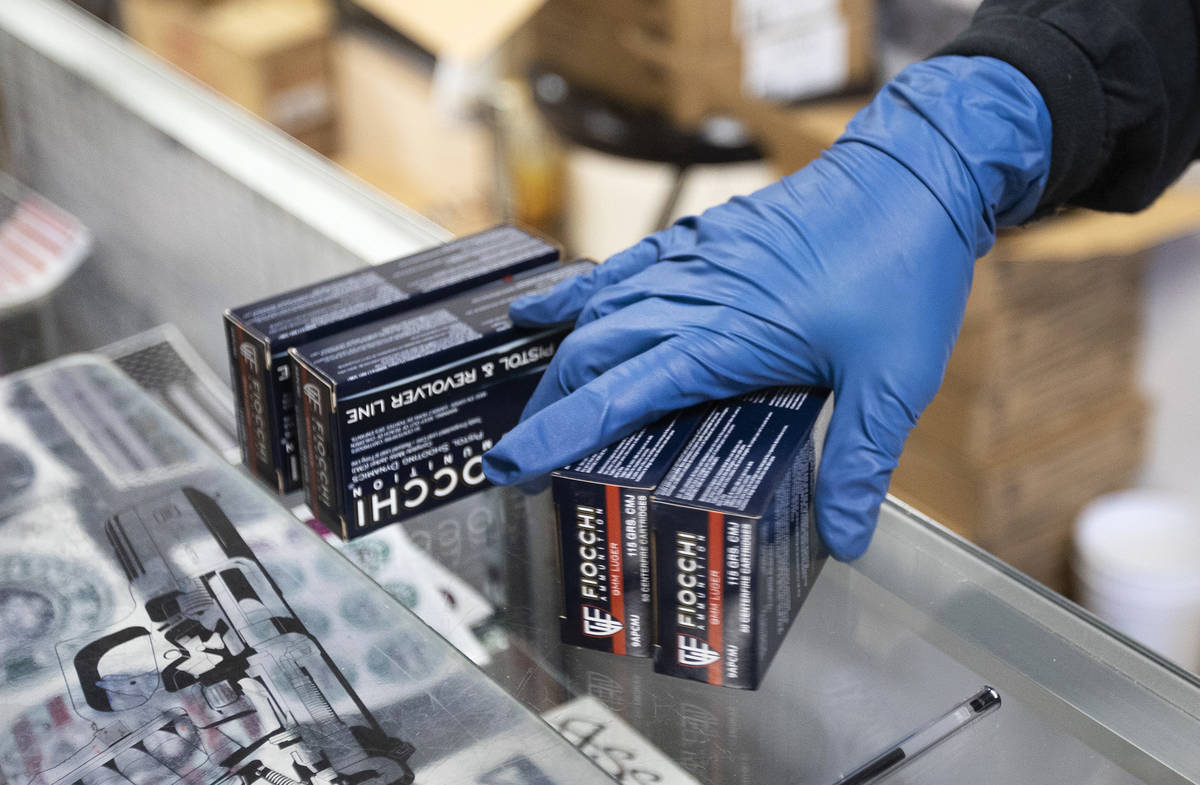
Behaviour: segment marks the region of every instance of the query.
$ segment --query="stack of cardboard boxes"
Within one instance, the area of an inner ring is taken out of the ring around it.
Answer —
[[[126,33],[152,51],[321,153],[332,154],[337,142],[336,114],[333,100],[331,42],[333,15],[330,0],[122,0],[120,8],[121,24]]]
[[[333,0],[119,0],[122,29],[154,52],[387,193],[457,233],[477,231],[506,215],[549,230],[557,213],[558,173],[541,171],[560,164],[541,142],[531,166],[505,145],[503,97],[480,86],[505,71],[524,75],[527,60],[561,73],[574,87],[591,89],[627,105],[657,111],[687,130],[700,129],[709,117],[733,116],[758,133],[793,101],[869,87],[874,77],[874,0],[823,0],[801,3],[760,0],[436,0],[354,0],[335,6]],[[477,112],[480,99],[490,107]]]
[[[1148,406],[1137,391],[1136,374],[1142,303],[1141,275],[1148,252],[1160,243],[1194,230],[1200,223],[1200,194],[1176,190],[1136,217],[1079,212],[1053,217],[1001,236],[993,252],[977,264],[974,284],[960,335],[940,390],[909,439],[892,483],[893,493],[1053,589],[1065,592],[1072,523],[1080,509],[1095,496],[1130,485],[1142,461]]]
[[[457,234],[473,233],[497,222],[495,142],[487,125],[475,116],[451,116],[440,106],[434,76],[437,61],[459,57],[482,59],[500,47],[514,26],[532,12],[528,0],[491,3],[467,0],[452,8],[433,0],[368,0],[335,8],[334,0],[120,0],[120,25],[127,34],[168,61],[344,167],[348,171]]]
[[[581,0],[549,0],[532,22],[533,58],[538,64],[564,76],[574,87],[590,89],[627,105],[657,111],[683,128],[698,128],[706,118],[719,115],[741,117],[760,103],[786,102],[863,87],[871,83],[874,73],[874,12],[872,0],[838,0],[814,3],[782,3],[765,0],[614,0],[603,4]]]

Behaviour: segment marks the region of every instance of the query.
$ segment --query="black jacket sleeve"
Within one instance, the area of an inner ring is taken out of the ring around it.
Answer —
[[[1051,169],[1040,207],[1044,209],[1067,203],[1101,210],[1136,211],[1150,204],[1184,169],[1200,148],[1200,0],[985,0],[968,28],[938,54],[981,55],[1004,60],[1024,73],[1040,91],[1051,115],[1053,135]]]

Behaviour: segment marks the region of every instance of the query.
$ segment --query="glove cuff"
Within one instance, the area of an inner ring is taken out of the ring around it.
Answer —
[[[997,226],[1018,224],[1033,214],[1046,183],[1051,161],[1051,117],[1037,88],[1017,69],[995,58],[943,56],[909,66],[883,88],[873,102],[856,115],[835,145],[853,142],[866,144],[891,156],[913,173],[937,198],[976,257],[984,255],[994,243]]]

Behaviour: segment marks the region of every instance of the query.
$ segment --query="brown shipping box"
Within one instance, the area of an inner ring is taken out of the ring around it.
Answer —
[[[680,124],[695,125],[708,113],[715,98],[714,76],[720,71],[740,70],[737,41],[732,29],[733,16],[729,0],[666,0],[657,4],[624,0],[611,3],[591,3],[580,0],[550,0],[531,23],[536,62],[563,75],[575,87],[593,90],[636,107],[660,111]]]
[[[1043,523],[1036,532],[1015,541],[998,544],[991,548],[993,555],[1045,586],[1062,594],[1071,592],[1070,563],[1073,527],[1075,515]]]
[[[796,38],[748,30],[740,29],[737,0],[665,0],[656,4],[626,0],[610,3],[588,3],[581,0],[550,0],[531,24],[535,62],[562,74],[575,87],[591,89],[632,106],[661,112],[681,126],[694,128],[713,115],[726,115],[742,118],[761,110],[758,105],[777,106],[774,96],[756,96],[752,65],[798,76],[795,88],[804,89],[802,74],[812,70],[785,58],[805,50],[803,38],[808,28],[826,30],[836,40],[827,56],[841,60],[829,84],[814,85],[814,92],[836,92],[867,85],[874,78],[874,0],[841,0],[835,16],[817,15],[789,23]],[[768,67],[778,60],[778,70]]]
[[[743,44],[747,31],[740,29],[741,0],[502,0],[351,0],[440,60],[474,64],[490,57],[520,29],[528,37],[533,60],[559,71],[578,87],[590,88],[637,107],[656,110],[689,127],[714,114],[748,115],[760,101],[743,94]],[[833,49],[843,55],[845,77],[830,92],[868,84],[874,76],[875,0],[839,0],[836,17],[843,23]],[[779,72],[804,73],[807,69],[782,66]],[[790,51],[806,51],[804,46],[791,46]],[[781,53],[788,54],[789,47],[781,44]]]
[[[1140,327],[1140,292],[1145,256],[1139,255],[1109,259],[1081,260],[1077,265],[1050,268],[1036,263],[996,261],[988,257],[976,264],[974,287],[955,350],[947,369],[947,379],[970,385],[989,384],[1041,374],[1048,360],[1070,354],[1080,347],[1119,342],[1137,334]],[[985,313],[983,303],[996,277],[1018,273],[1035,279],[1039,271],[1047,281],[1032,297],[1015,299],[1001,312]],[[1055,292],[1057,278],[1070,287]],[[1057,275],[1063,271],[1075,274],[1070,276]]]
[[[458,235],[472,232],[497,223],[493,194],[493,175],[496,170],[494,142],[484,122],[473,118],[449,118],[437,107],[431,65],[383,36],[357,31],[340,32],[335,40],[335,76],[341,149],[335,160],[355,174]]]
[[[1100,402],[1062,423],[1056,431],[1034,433],[1034,441],[1023,440],[997,445],[990,454],[970,458],[928,441],[910,439],[893,478],[891,492],[952,529],[991,551],[1018,543],[1075,514],[1088,501],[1098,495],[1125,487],[1132,479],[1142,460],[1146,407],[1138,397],[1132,395]]]
[[[1096,261],[1119,265],[1119,259],[1136,257],[1164,243],[1189,235],[1200,226],[1200,188],[1177,186],[1167,191],[1151,206],[1136,214],[1101,213],[1084,210],[1066,212],[1013,229],[1003,230],[995,247],[983,261],[1010,263],[991,267],[977,265],[966,322],[1016,307],[1027,309],[1050,305],[1086,288],[1103,285],[1102,278],[1113,271],[1091,268]]]
[[[1136,342],[1128,335],[1115,342],[1080,343],[1069,352],[1046,353],[1031,372],[1004,379],[988,373],[995,381],[968,385],[950,377],[945,380],[938,394],[923,414],[909,441],[929,441],[968,456],[987,455],[997,444],[1021,438],[1035,438],[1038,433],[1054,429],[1082,408],[1134,390],[1133,374],[1136,358]]]
[[[760,124],[764,118],[780,118],[802,109],[844,105],[848,95],[856,110],[866,100],[856,95],[874,87],[877,77],[876,40],[876,0],[839,0],[836,15],[819,16],[807,23],[802,15],[779,25],[766,24],[756,33],[745,30],[735,34],[736,46],[719,49],[703,59],[707,77],[705,97],[709,113],[725,113],[740,119],[761,138]],[[731,10],[729,0],[721,0],[722,10],[718,16],[728,19]],[[841,133],[842,121],[834,135]]]
[[[196,0],[122,0],[122,18],[127,33],[153,51],[254,113],[317,150],[327,154],[336,148],[336,127],[332,89],[331,33],[333,20],[332,9],[327,0],[221,0],[213,3]]]
[[[1195,230],[1200,224],[1200,192],[1179,188],[1169,191],[1152,207],[1133,217],[1081,212],[1060,215],[1002,234],[993,252],[976,264],[975,279],[958,342],[951,357],[941,389],[919,422],[910,441],[935,443],[970,457],[990,453],[996,444],[1053,430],[1081,409],[1099,401],[1132,392],[1142,305],[1141,277],[1147,252],[1156,246]]]

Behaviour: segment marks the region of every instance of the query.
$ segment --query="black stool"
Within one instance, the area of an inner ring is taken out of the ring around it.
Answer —
[[[761,150],[748,137],[742,123],[731,118],[713,118],[698,131],[685,131],[656,111],[631,107],[596,92],[572,86],[563,76],[551,70],[534,68],[530,75],[536,105],[549,124],[568,141],[597,151],[633,159],[668,164],[674,168],[674,181],[655,224],[656,229],[666,228],[678,203],[687,173],[695,165],[732,163],[758,160],[762,158]]]

